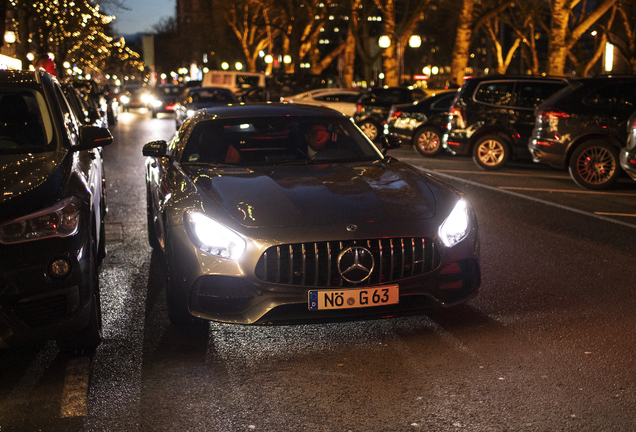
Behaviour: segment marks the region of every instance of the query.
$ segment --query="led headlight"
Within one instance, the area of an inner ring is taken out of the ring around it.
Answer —
[[[465,238],[469,232],[470,224],[468,204],[463,199],[458,201],[449,215],[440,226],[438,232],[442,241],[448,248],[453,246]]]
[[[154,99],[151,101],[151,105],[154,107],[161,107],[162,103],[162,101],[160,100]]]
[[[203,251],[209,254],[234,260],[240,259],[246,247],[246,242],[241,236],[201,213],[193,212],[186,213],[186,222],[190,226],[188,232],[196,246]]]
[[[49,207],[42,210],[17,219],[12,220],[0,225],[0,243],[7,244],[12,244],[53,237],[66,237],[74,235],[78,230],[80,221],[81,205],[79,198],[75,197],[69,197]]]
[[[197,110],[190,109],[189,108],[186,112],[187,117],[192,117],[196,111]]]
[[[130,102],[130,98],[129,97],[124,95],[125,96],[121,96],[121,99],[120,97],[122,103],[124,104],[128,104]]]

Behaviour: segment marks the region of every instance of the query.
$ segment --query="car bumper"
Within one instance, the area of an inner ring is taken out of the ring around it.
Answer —
[[[470,154],[471,146],[470,137],[468,137],[466,133],[462,132],[458,132],[452,131],[443,135],[443,140],[442,145],[446,150],[455,155],[466,155]]]
[[[296,267],[290,269],[284,259],[267,268],[284,268],[282,276],[265,277],[259,262],[262,258],[262,251],[245,252],[249,257],[241,262],[234,262],[209,255],[192,246],[182,226],[172,226],[170,233],[171,255],[175,260],[173,270],[176,274],[172,281],[179,281],[180,285],[174,288],[187,298],[188,308],[191,314],[202,319],[239,324],[265,324],[269,323],[327,321],[385,317],[426,312],[437,307],[450,307],[471,299],[479,293],[481,278],[479,260],[479,247],[476,230],[453,248],[445,248],[438,242],[427,252],[431,256],[413,261],[418,263],[427,259],[433,264],[424,271],[409,270],[417,265],[406,264],[404,273],[389,281],[374,281],[351,286],[338,284],[334,268],[331,280],[337,283],[316,283],[320,276],[300,277]],[[313,311],[309,309],[309,292],[317,290],[339,290],[343,298],[359,294],[357,290],[363,288],[369,292],[390,285],[397,285],[399,289],[399,303],[393,305]],[[303,271],[314,266],[311,259],[303,260]],[[308,247],[301,250],[310,257],[312,253]],[[382,260],[387,270],[389,261]],[[396,266],[394,274],[401,272]]]
[[[620,162],[621,166],[626,173],[634,180],[636,180],[636,148],[631,149],[631,150],[625,147],[620,150]]]
[[[85,327],[89,319],[92,283],[91,274],[92,257],[86,245],[90,244],[87,237],[78,234],[72,237],[62,239],[58,238],[30,242],[14,245],[0,245],[0,254],[3,258],[0,267],[0,347],[22,342],[54,339],[71,334]],[[64,259],[70,266],[70,270],[62,277],[53,277],[50,270],[52,262]],[[72,254],[67,251],[77,251]]]
[[[532,160],[537,163],[546,164],[563,170],[566,166],[566,145],[558,141],[552,140],[534,138],[529,141],[528,148],[532,156]]]

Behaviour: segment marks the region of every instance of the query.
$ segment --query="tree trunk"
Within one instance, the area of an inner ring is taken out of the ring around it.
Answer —
[[[473,32],[473,24],[474,20],[473,15],[475,0],[463,0],[462,9],[459,18],[453,53],[451,65],[451,84],[462,85],[468,64],[470,52],[470,48]]]

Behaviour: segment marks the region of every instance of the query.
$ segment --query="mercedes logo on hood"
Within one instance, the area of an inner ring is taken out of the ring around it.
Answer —
[[[359,246],[352,246],[342,250],[338,257],[338,270],[341,277],[345,280],[352,283],[359,283],[364,281],[370,277],[374,268],[374,259],[372,253],[366,248]]]

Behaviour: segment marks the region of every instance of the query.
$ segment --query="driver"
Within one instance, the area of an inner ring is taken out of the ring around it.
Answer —
[[[324,149],[329,139],[330,134],[324,125],[317,124],[312,126],[311,128],[305,135],[306,140],[308,144],[308,154],[310,158],[313,158],[316,154]]]

